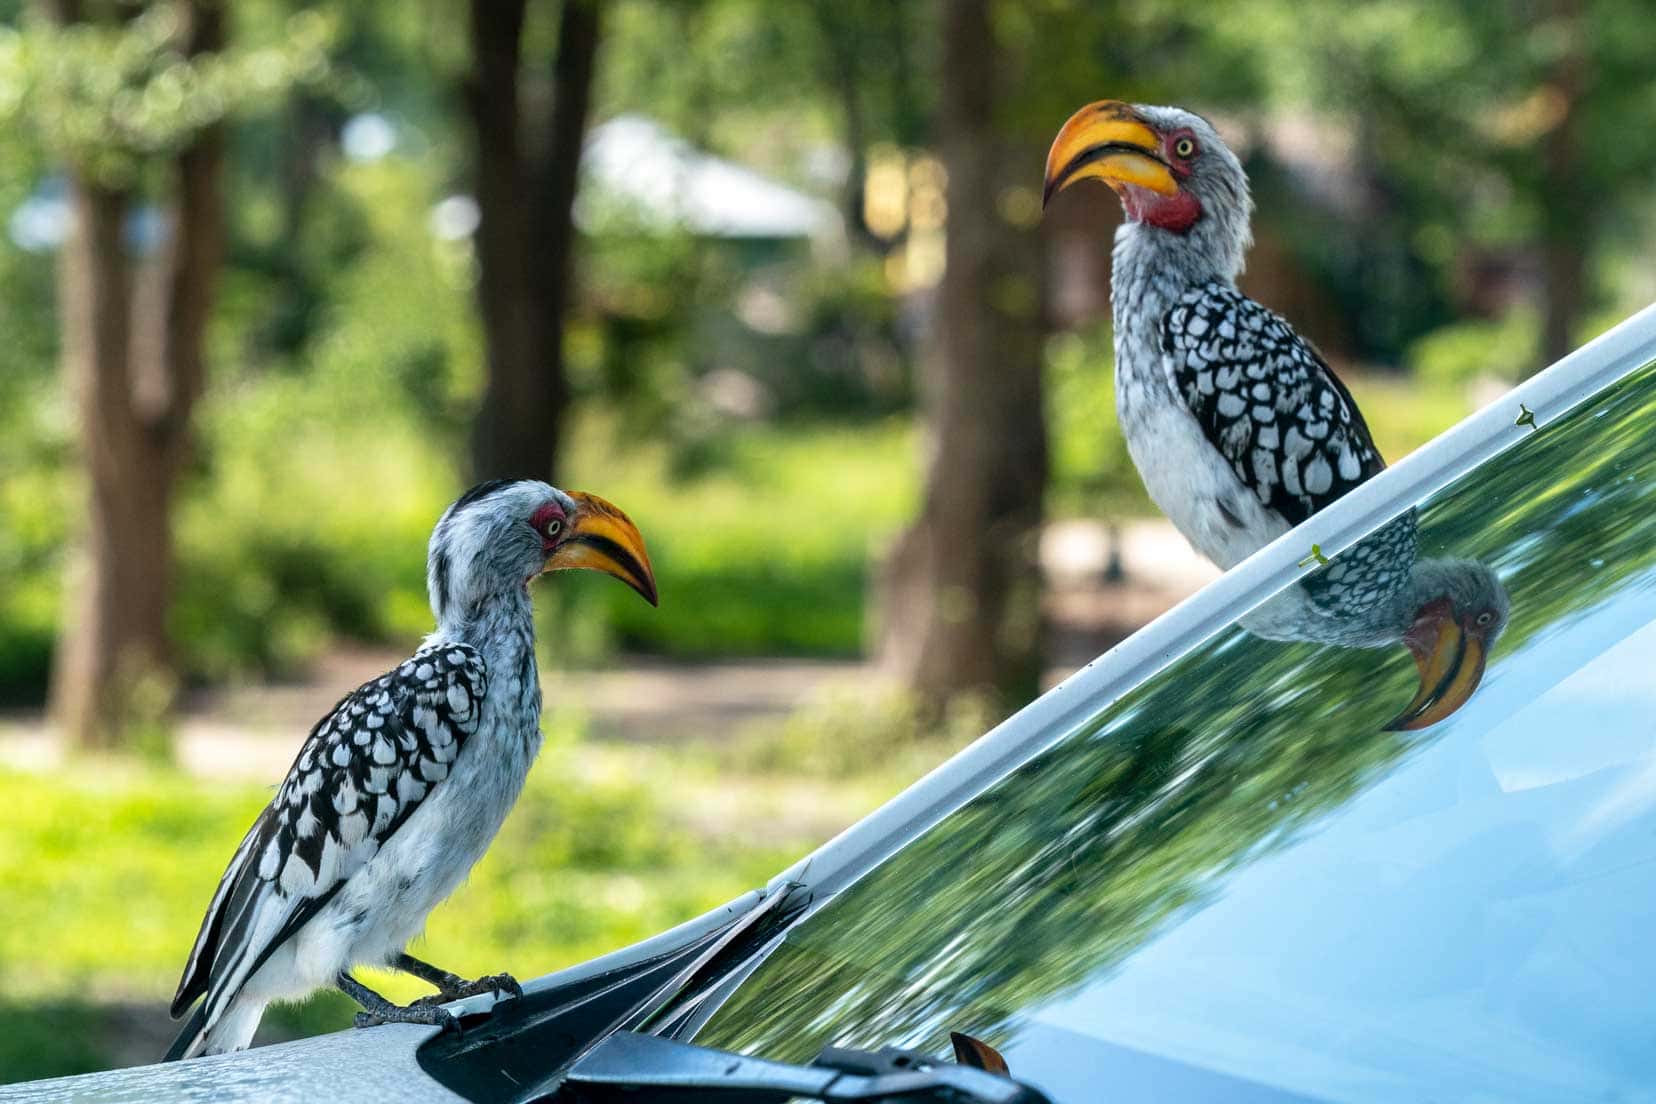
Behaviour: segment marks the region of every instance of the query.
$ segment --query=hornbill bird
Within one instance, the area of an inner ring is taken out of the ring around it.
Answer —
[[[204,998],[166,1056],[168,1060],[246,1048],[267,1005],[334,984],[362,1005],[358,1027],[393,1021],[456,1027],[439,1002],[483,992],[521,994],[518,983],[504,973],[469,982],[405,954],[404,948],[487,849],[516,800],[541,743],[541,704],[529,583],[543,572],[581,568],[612,574],[655,605],[656,586],[640,532],[623,512],[595,495],[558,490],[540,481],[495,480],[472,487],[443,513],[429,540],[427,585],[437,628],[401,666],[351,692],[315,725],[275,795],[240,843],[210,902],[170,1010],[174,1018]],[[398,1007],[364,986],[349,973],[357,965],[385,965],[435,984],[441,994]]]
[[[1132,458],[1151,497],[1195,548],[1222,569],[1228,569],[1385,467],[1352,396],[1315,349],[1276,314],[1241,294],[1235,284],[1251,241],[1249,184],[1241,163],[1206,119],[1182,109],[1105,100],[1081,108],[1061,127],[1046,160],[1043,203],[1077,180],[1100,179],[1116,191],[1127,217],[1115,236],[1112,281],[1116,394],[1119,420]],[[1486,656],[1507,622],[1508,597],[1493,570],[1476,561],[1418,558],[1415,516],[1412,509],[1254,613],[1243,625],[1263,637],[1363,647],[1405,644],[1416,658],[1421,691],[1387,728],[1420,729],[1448,717],[1470,697],[1482,677]]]

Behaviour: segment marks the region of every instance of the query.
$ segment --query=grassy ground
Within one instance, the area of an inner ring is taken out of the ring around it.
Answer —
[[[433,915],[421,949],[441,966],[472,975],[507,969],[526,979],[625,945],[692,917],[764,882],[947,755],[950,741],[915,742],[906,711],[834,703],[786,724],[774,740],[756,731],[718,746],[644,746],[581,742],[561,723],[498,840],[465,886]],[[0,1036],[0,1083],[154,1061],[175,1029],[163,1014],[209,895],[233,847],[269,795],[269,788],[200,778],[153,766],[99,761],[51,774],[0,774],[0,886],[0,1013],[9,1027]],[[343,997],[329,994],[267,1015],[262,1041],[345,1027],[354,1009]],[[368,983],[399,1000],[425,994],[425,986],[397,975],[369,972]],[[960,740],[976,734],[978,720],[968,717],[958,726]]]
[[[154,1008],[150,1021],[133,1030],[153,1037],[215,880],[236,841],[270,794],[266,788],[202,780],[155,768],[89,764],[61,774],[0,776],[0,886],[0,991],[13,1014],[0,1038],[0,1083],[156,1058],[159,1052],[128,1054],[125,1040],[108,1037],[138,1009]],[[736,805],[697,818],[696,805],[713,796],[691,773],[673,793],[684,814],[665,812],[660,778],[642,756],[609,757],[562,746],[543,758],[499,840],[465,887],[433,916],[424,945],[431,958],[462,974],[509,969],[527,978],[646,937],[759,885],[815,844],[823,829],[807,822],[779,822],[771,832],[743,830],[731,820],[766,815],[764,780],[737,782]],[[275,1018],[276,1035],[345,1026],[351,1010],[343,1000],[328,999]],[[385,974],[370,981],[397,999],[423,994],[420,984]],[[862,810],[846,809],[830,816],[849,819]]]
[[[671,454],[659,445],[618,448],[613,428],[590,420],[579,428],[566,485],[592,489],[623,505],[644,531],[661,589],[661,609],[652,610],[619,588],[581,588],[601,594],[607,622],[625,644],[665,654],[701,658],[734,655],[853,655],[863,644],[864,597],[869,571],[877,554],[912,513],[917,497],[915,434],[907,418],[872,424],[804,427],[753,426],[722,436],[689,472],[673,471]]]

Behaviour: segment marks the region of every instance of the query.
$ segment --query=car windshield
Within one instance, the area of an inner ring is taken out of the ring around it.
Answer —
[[[1656,971],[1656,525],[1656,367],[1647,365],[1417,504],[1415,561],[1467,559],[1493,568],[1511,605],[1481,685],[1462,708],[1416,732],[1386,729],[1425,677],[1402,645],[1353,647],[1257,635],[1239,623],[1100,710],[1090,723],[955,811],[801,924],[696,1034],[698,1043],[804,1062],[823,1046],[906,1046],[944,1055],[951,1030],[979,1037],[1003,1051],[1013,1073],[1062,1101],[1656,1100],[1649,994]]]

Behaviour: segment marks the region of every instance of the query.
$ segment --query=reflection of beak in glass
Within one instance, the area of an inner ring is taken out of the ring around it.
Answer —
[[[1479,685],[1485,668],[1486,652],[1483,640],[1456,617],[1452,602],[1445,596],[1423,606],[1403,640],[1415,659],[1420,674],[1420,686],[1413,699],[1385,728],[1396,731],[1423,729],[1446,718],[1464,705]]]

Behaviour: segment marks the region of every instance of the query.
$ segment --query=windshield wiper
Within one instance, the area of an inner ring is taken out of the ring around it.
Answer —
[[[1044,1094],[1011,1078],[968,1067],[941,1063],[928,1056],[891,1047],[876,1052],[827,1048],[808,1066],[783,1063],[626,1031],[610,1034],[564,1073],[559,1089],[541,1100],[555,1104],[780,1104],[799,1099],[845,1104],[1051,1104]]]

